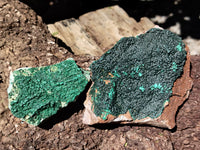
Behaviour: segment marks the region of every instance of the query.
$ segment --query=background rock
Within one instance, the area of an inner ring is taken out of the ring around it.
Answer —
[[[113,124],[106,127],[104,125],[98,126],[87,126],[82,124],[83,102],[85,98],[85,93],[80,96],[77,103],[69,105],[70,112],[65,109],[58,112],[58,116],[56,116],[47,123],[49,124],[44,124],[40,127],[35,127],[19,120],[12,115],[8,109],[8,105],[6,88],[7,90],[10,69],[14,70],[21,67],[35,67],[53,64],[64,60],[72,56],[82,68],[87,68],[94,59],[95,61],[95,57],[85,56],[74,56],[65,48],[58,46],[48,31],[46,25],[42,22],[41,17],[37,16],[35,12],[31,8],[16,0],[0,0],[0,39],[6,40],[0,49],[0,100],[2,104],[0,118],[0,149],[7,149],[74,149],[78,148],[87,149],[98,149],[103,146],[108,147],[105,143],[112,143],[109,138],[113,135],[122,142],[115,142],[117,147],[122,147],[122,149],[132,149],[135,141],[131,141],[134,139],[129,139],[130,135],[125,135],[130,131],[142,138],[139,144],[144,145],[150,143],[146,139],[151,139],[152,143],[161,149],[171,149],[170,144],[174,150],[187,149],[200,149],[199,142],[200,142],[199,123],[200,119],[198,114],[200,114],[199,110],[200,98],[199,94],[200,84],[199,75],[200,61],[200,56],[191,56],[192,66],[191,74],[194,81],[194,88],[189,98],[180,109],[177,115],[177,128],[171,131],[152,127],[142,126],[136,126],[126,125],[120,126]],[[169,9],[171,11],[167,5],[162,1],[158,8],[159,8],[163,5],[165,9],[159,9],[164,11]],[[140,8],[139,10],[153,15],[153,13],[146,12],[146,10]],[[91,2],[96,6],[100,7],[96,1]],[[4,131],[5,128],[10,129],[11,133]],[[124,140],[124,136],[127,142],[123,146]],[[139,148],[136,143],[135,149]],[[197,42],[195,48],[199,47]],[[159,136],[159,142],[156,142]],[[147,7],[145,4],[142,8]],[[197,16],[193,12],[192,15]],[[169,145],[166,147],[167,142]],[[197,30],[193,30],[197,33]]]

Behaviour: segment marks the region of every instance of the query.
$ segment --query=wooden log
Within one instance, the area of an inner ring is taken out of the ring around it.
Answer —
[[[65,44],[71,48],[75,55],[83,55],[88,54],[94,56],[100,56],[108,50],[119,40],[123,37],[135,36],[144,32],[155,26],[147,17],[141,18],[140,22],[138,22],[134,19],[128,16],[128,15],[123,9],[118,6],[113,6],[111,7],[107,7],[96,11],[90,12],[79,17],[79,19],[68,19],[56,22],[56,23],[48,25],[48,28],[52,35],[62,40]]]

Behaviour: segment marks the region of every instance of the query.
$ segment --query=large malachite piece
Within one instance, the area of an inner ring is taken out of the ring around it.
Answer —
[[[92,101],[92,109],[95,115],[106,121],[108,114],[115,116],[129,112],[133,120],[139,120],[147,117],[154,118],[159,117],[162,113],[166,103],[172,95],[172,88],[175,81],[182,75],[187,53],[185,50],[185,46],[181,38],[177,35],[167,30],[162,30],[157,28],[153,28],[147,32],[136,37],[126,37],[121,39],[114,47],[109,50],[98,60],[92,63],[91,67],[93,85],[89,93]]]

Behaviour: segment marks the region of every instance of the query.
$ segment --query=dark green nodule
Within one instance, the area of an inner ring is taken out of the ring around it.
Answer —
[[[170,31],[153,28],[146,33],[136,37],[122,38],[116,45],[90,66],[92,73],[92,80],[94,83],[89,94],[92,96],[93,105],[95,114],[105,120],[108,113],[117,116],[121,114],[124,114],[129,111],[133,119],[142,119],[147,117],[156,118],[161,115],[164,108],[164,103],[169,99],[172,94],[172,88],[175,81],[182,73],[186,58],[185,46],[180,37]]]
[[[9,99],[10,104],[9,106],[11,111],[13,115],[31,124],[36,125],[40,124],[43,120],[55,114],[61,108],[67,106],[69,102],[75,101],[75,98],[84,90],[86,85],[88,82],[87,78],[84,75],[81,69],[78,67],[73,59],[69,59],[54,65],[44,67],[34,68],[24,68],[17,70],[13,72],[10,78],[10,85],[8,89]]]

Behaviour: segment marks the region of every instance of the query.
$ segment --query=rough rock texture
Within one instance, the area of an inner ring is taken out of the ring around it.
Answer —
[[[35,125],[39,125],[42,121],[57,113],[59,109],[67,106],[71,102],[75,101],[77,97],[85,88],[90,78],[86,79],[88,75],[89,78],[89,74],[85,76],[80,68],[78,67],[73,59],[68,59],[64,61],[57,64],[52,65],[43,67],[33,68],[21,68],[16,70],[10,74],[10,84],[8,89],[8,93],[9,107],[13,115],[28,123]]]
[[[88,97],[85,103],[86,111],[83,119],[84,123],[89,124],[108,122],[114,121],[117,122],[128,122],[132,121],[136,123],[145,123],[162,127],[167,127],[171,129],[175,126],[174,119],[175,121],[175,113],[179,105],[188,97],[188,93],[192,86],[192,81],[189,74],[190,70],[189,69],[190,60],[188,52],[187,64],[185,63],[186,53],[184,45],[180,37],[170,32],[170,31],[153,28],[146,33],[138,36],[135,38],[124,38],[117,43],[114,47],[105,54],[98,60],[91,64],[91,68],[93,85],[88,93]],[[182,75],[184,65],[185,65],[184,74],[178,85],[173,83]],[[161,116],[164,108],[166,108],[165,113]],[[180,100],[176,100],[178,94]],[[172,95],[172,88],[174,84],[173,93]],[[177,90],[181,88],[184,90]],[[93,110],[94,114],[91,114]]]
[[[191,64],[192,66],[191,75],[194,81],[194,87],[188,99],[180,109],[177,115],[177,128],[171,131],[158,128],[145,126],[119,125],[112,124],[93,126],[84,125],[82,122],[83,110],[84,108],[83,103],[86,91],[78,98],[76,102],[70,104],[50,120],[47,124],[40,127],[36,127],[28,124],[13,116],[8,108],[7,91],[10,70],[7,68],[11,67],[12,70],[22,67],[36,67],[54,64],[67,59],[72,56],[66,49],[57,46],[41,19],[28,7],[17,0],[0,0],[0,41],[4,41],[0,47],[0,121],[0,149],[5,150],[9,149],[20,150],[44,149],[61,150],[79,149],[92,150],[100,149],[107,150],[119,148],[129,150],[136,149],[140,150],[145,149],[147,144],[152,146],[147,149],[158,150],[181,150],[185,149],[192,150],[200,150],[200,114],[200,97],[199,93],[200,85],[200,56],[191,56]],[[77,63],[77,64],[83,68],[87,68],[94,59],[96,58],[88,56],[73,56]],[[16,20],[20,20],[17,26],[11,26]],[[31,42],[26,43],[29,37]],[[25,22],[19,18],[24,18]],[[6,15],[12,16],[7,18]],[[29,46],[29,50],[25,49]]]
[[[0,34],[1,38],[0,39],[0,77],[0,113],[4,112],[6,107],[8,108],[7,94],[5,92],[8,87],[9,83],[9,75],[10,71],[14,71],[18,68],[27,67],[36,67],[50,65],[63,61],[72,56],[79,66],[84,69],[87,69],[90,64],[96,57],[84,56],[74,56],[66,49],[62,47],[58,47],[55,41],[52,37],[48,30],[46,25],[42,21],[41,17],[36,15],[34,11],[25,5],[24,5],[18,1],[14,1],[0,0],[0,8],[1,12],[0,19],[0,30],[1,28]]]
[[[199,146],[200,140],[200,108],[200,96],[199,92],[200,88],[200,56],[191,56],[191,67],[192,65],[191,76],[192,78],[194,83],[192,91],[188,99],[179,111],[176,118],[177,122],[177,129],[173,132],[171,134],[171,139],[175,149],[192,149],[196,150],[200,149],[200,144]]]

